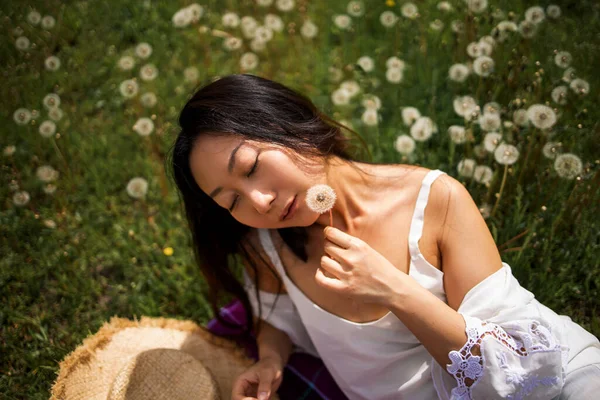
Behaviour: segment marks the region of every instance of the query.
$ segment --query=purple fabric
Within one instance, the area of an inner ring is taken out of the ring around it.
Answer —
[[[283,381],[277,393],[282,400],[348,400],[340,389],[327,369],[321,359],[305,353],[293,353],[285,367]],[[236,300],[219,310],[221,317],[228,321],[245,326],[247,322],[244,307],[240,301]],[[220,336],[238,335],[239,331],[225,326],[216,319],[212,319],[207,325],[207,329],[214,334]],[[245,348],[249,356],[256,360],[258,359],[258,351],[256,342],[253,335],[252,339],[244,340],[240,337],[237,342]]]

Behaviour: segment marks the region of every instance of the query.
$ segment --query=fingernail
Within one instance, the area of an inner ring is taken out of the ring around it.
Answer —
[[[258,395],[258,400],[267,400],[268,398],[268,392],[260,392]]]

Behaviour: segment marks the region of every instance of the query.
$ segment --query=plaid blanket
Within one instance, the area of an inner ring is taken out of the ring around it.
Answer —
[[[282,384],[277,392],[282,400],[347,400],[347,399],[326,368],[321,359],[305,353],[292,353],[284,371]],[[245,313],[242,303],[236,300],[220,310],[221,317],[228,321],[245,326],[247,322]],[[235,332],[214,319],[207,324],[207,329],[215,335],[230,335]],[[258,352],[256,340],[239,340],[240,344],[245,348],[249,356],[256,360],[258,359]]]

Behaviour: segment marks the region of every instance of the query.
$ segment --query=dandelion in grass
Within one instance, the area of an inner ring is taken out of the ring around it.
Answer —
[[[48,165],[44,165],[39,167],[38,167],[36,171],[36,175],[39,180],[46,183],[54,181],[59,178],[59,172],[52,167]]]
[[[575,178],[581,174],[583,167],[582,162],[580,158],[574,154],[570,153],[565,153],[557,156],[554,163],[554,167],[558,175],[563,178],[571,180]]]
[[[18,191],[20,187],[16,181],[12,180],[8,185],[9,190],[12,192]]]
[[[521,109],[519,109],[514,111],[513,116],[513,122],[517,125],[521,127],[525,127],[529,125],[529,119],[528,115],[527,110]]]
[[[343,72],[341,69],[333,67],[329,67],[328,71],[329,73],[329,79],[333,82],[339,82],[342,78],[343,80]]]
[[[141,43],[140,43],[136,46],[135,51],[136,56],[142,59],[145,59],[149,58],[153,51],[153,50],[152,46],[148,43],[144,42]]]
[[[493,51],[493,45],[487,42],[480,39],[480,40],[477,44],[480,56],[491,56]]]
[[[351,97],[349,93],[346,89],[342,88],[339,88],[333,92],[331,96],[331,99],[334,105],[340,106],[347,105],[349,104]]]
[[[41,136],[48,138],[54,135],[56,131],[56,126],[55,122],[49,120],[45,120],[47,121],[42,122],[39,127],[39,132]]]
[[[562,148],[562,143],[558,142],[547,142],[544,146],[542,150],[543,155],[547,158],[550,159],[555,159],[558,154],[560,154],[560,152]]]
[[[248,39],[253,39],[255,36],[256,29],[257,29],[259,25],[258,23],[253,17],[249,16],[244,16],[241,20],[241,28],[243,36]]]
[[[157,102],[157,98],[155,94],[152,92],[148,92],[143,94],[140,96],[140,101],[142,105],[143,106],[147,108],[151,108],[155,106]]]
[[[556,65],[563,69],[569,67],[572,61],[572,56],[569,52],[565,51],[560,51],[555,55],[554,60]]]
[[[453,6],[448,2],[446,1],[442,1],[437,4],[438,11],[439,10],[443,12],[448,12],[453,10]]]
[[[570,87],[573,91],[579,95],[583,96],[588,94],[589,92],[590,86],[588,82],[584,80],[579,78],[574,78],[570,83]]]
[[[470,71],[467,65],[458,63],[451,66],[449,70],[449,79],[453,81],[458,82],[460,83],[465,81],[469,75]]]
[[[535,127],[544,130],[549,129],[553,127],[557,120],[556,114],[550,107],[540,104],[536,104],[529,107],[527,111],[527,114],[530,121]]]
[[[494,157],[497,162],[502,165],[511,165],[515,163],[518,159],[520,154],[518,150],[515,146],[505,143],[501,143],[494,152]]]
[[[549,18],[556,19],[560,17],[561,15],[561,10],[559,6],[555,5],[549,5],[546,10],[546,13]]]
[[[190,10],[186,8],[178,10],[174,15],[173,14],[172,21],[173,25],[177,28],[184,28],[188,26],[192,21],[193,16]]]
[[[568,87],[563,85],[564,86],[559,86],[553,89],[551,93],[551,97],[555,103],[563,105],[567,103],[567,101]]]
[[[49,110],[60,106],[61,102],[60,96],[54,93],[50,93],[50,94],[45,95],[42,101],[44,107]]]
[[[41,27],[44,29],[51,29],[55,26],[56,22],[55,18],[49,15],[45,16],[44,16],[41,21]]]
[[[416,147],[415,140],[409,136],[404,134],[397,137],[394,144],[395,149],[401,154],[405,155],[409,155],[413,153]]]
[[[492,207],[490,204],[484,203],[479,208],[479,210],[483,218],[486,219],[490,217],[492,209]]]
[[[52,220],[48,219],[45,219],[43,222],[44,226],[50,229],[55,229],[57,226],[56,222]]]
[[[24,206],[30,201],[30,196],[28,192],[26,191],[19,191],[14,194],[12,199],[14,204],[19,207]]]
[[[48,117],[52,120],[56,122],[60,121],[63,117],[64,115],[63,111],[59,108],[56,107],[49,110],[48,115]]]
[[[276,0],[276,5],[277,9],[283,12],[287,12],[292,11],[295,5],[295,1],[293,0]]]
[[[437,125],[428,117],[419,117],[411,127],[410,132],[411,136],[417,141],[425,141],[429,139],[432,135],[432,134],[437,132]]]
[[[501,120],[499,114],[491,113],[485,113],[479,117],[478,121],[480,128],[484,131],[496,131],[500,129],[501,125]]]
[[[479,14],[486,10],[486,9],[488,5],[488,1],[486,0],[465,0],[467,4],[469,10],[474,13]]]
[[[34,26],[40,23],[42,17],[40,13],[36,11],[32,11],[28,14],[27,18],[28,22]]]
[[[464,32],[465,28],[464,22],[459,20],[453,20],[451,23],[451,28],[454,33],[460,33]]]
[[[61,66],[61,62],[59,58],[55,56],[51,56],[47,58],[46,58],[44,62],[44,65],[47,70],[52,72],[57,71],[60,67]]]
[[[18,108],[13,114],[13,120],[19,125],[26,125],[30,122],[32,118],[32,114],[28,109],[24,108]]]
[[[363,15],[365,10],[364,5],[362,1],[350,1],[347,6],[347,13],[354,17],[359,17]]]
[[[12,145],[8,145],[10,146],[6,146],[3,150],[3,155],[7,157],[8,157],[12,156],[15,152],[16,150],[16,146]]]
[[[147,193],[148,189],[148,182],[144,178],[140,177],[135,177],[130,180],[126,186],[126,190],[129,196],[136,199],[140,199],[144,197]]]
[[[361,119],[365,125],[370,126],[376,126],[378,123],[378,113],[376,109],[369,109],[365,110],[361,117]]]
[[[528,8],[525,12],[525,19],[530,22],[537,24],[541,23],[545,18],[545,13],[543,8],[539,6],[535,6]]]
[[[264,23],[266,27],[267,27],[275,32],[281,32],[284,28],[284,24],[282,20],[278,15],[272,14],[267,14],[264,19]]]
[[[351,19],[348,15],[344,14],[340,14],[342,15],[336,15],[333,17],[333,21],[335,25],[339,28],[343,30],[349,29],[352,23]]]
[[[388,10],[381,13],[380,17],[380,21],[383,26],[387,28],[390,28],[394,26],[397,22],[399,18],[398,17],[394,12]]]
[[[132,98],[136,96],[138,94],[139,86],[136,80],[134,79],[129,79],[124,81],[119,85],[119,89],[122,96],[126,98]]]
[[[330,212],[330,225],[333,225],[331,208],[332,209],[336,200],[336,194],[333,188],[325,184],[318,184],[308,188],[305,202],[309,208],[314,212],[321,214],[328,212]]]
[[[369,72],[373,71],[374,67],[374,62],[372,58],[368,56],[362,56],[357,61],[357,63],[365,72]]]
[[[133,69],[135,65],[135,59],[131,56],[123,56],[118,60],[117,64],[120,69],[124,71],[127,71]]]
[[[43,187],[43,189],[44,193],[50,195],[54,194],[57,188],[56,185],[52,184],[48,184]]]
[[[382,104],[380,99],[378,96],[371,94],[365,94],[363,97],[362,104],[365,108],[378,110],[380,109]]]
[[[15,40],[15,47],[19,50],[25,50],[29,49],[30,45],[30,41],[27,37],[23,36],[19,37]]]
[[[386,70],[386,79],[388,82],[396,84],[401,82],[403,78],[403,72],[401,69],[397,68],[390,68]]]
[[[140,78],[145,81],[151,81],[155,79],[158,75],[158,70],[154,64],[147,64],[143,66],[142,66],[140,70]]]
[[[239,27],[240,21],[239,15],[233,12],[227,12],[222,16],[221,21],[224,27],[233,28]]]
[[[476,166],[473,173],[473,177],[476,182],[486,185],[490,183],[493,177],[493,171],[490,167],[482,165],[477,165],[479,166]]]
[[[472,177],[476,166],[476,162],[474,159],[466,158],[465,158],[458,163],[457,170],[460,176],[466,177],[468,178]]]
[[[466,142],[467,138],[465,127],[456,125],[453,125],[448,128],[448,133],[452,141],[456,144],[461,144],[465,142]]]
[[[421,117],[421,114],[417,108],[413,107],[404,107],[401,112],[402,117],[403,121],[406,126],[411,126],[417,119]]]
[[[169,257],[173,255],[174,251],[172,247],[166,247],[163,249],[163,253],[164,255]]]
[[[484,105],[483,109],[483,113],[486,114],[495,114],[500,115],[501,108],[499,104],[496,102],[489,102]]]
[[[479,116],[480,109],[473,97],[469,96],[460,96],[455,98],[453,102],[453,107],[455,111],[458,115],[463,117],[465,120],[469,121]]]
[[[571,67],[565,70],[562,77],[562,80],[568,83],[572,81],[572,80],[576,78],[575,69]]]
[[[444,28],[444,24],[440,19],[436,19],[430,23],[430,28],[435,31],[440,31]]]
[[[184,71],[184,78],[186,82],[194,83],[198,81],[199,79],[199,69],[193,66],[189,66],[191,67],[187,67]]]
[[[473,65],[473,70],[476,74],[480,76],[485,77],[489,76],[493,72],[494,66],[494,60],[487,56],[479,56],[474,60]]]
[[[484,149],[488,152],[493,153],[501,142],[502,140],[502,135],[496,132],[491,132],[486,134],[483,141],[483,145]]]
[[[224,39],[223,44],[223,48],[228,51],[232,51],[241,48],[242,44],[242,40],[236,37],[228,37]]]
[[[254,33],[254,39],[266,43],[273,39],[273,31],[269,28],[265,26],[258,26]],[[306,24],[313,24],[309,21],[306,21],[302,28],[303,29]],[[307,28],[307,33],[311,34],[310,30],[311,28]],[[315,31],[315,36],[318,29],[314,25]],[[303,36],[310,37],[306,35],[305,36],[303,32]]]
[[[478,42],[470,42],[466,49],[468,55],[473,58],[479,57],[481,55],[480,52]]]
[[[147,136],[151,134],[154,130],[154,124],[151,118],[142,117],[144,118],[139,118],[136,122],[133,127],[133,130],[141,136]]]
[[[409,19],[415,19],[419,16],[417,7],[414,3],[408,2],[401,7],[401,14],[405,17]]]
[[[255,69],[258,65],[259,59],[257,55],[251,52],[245,52],[241,57],[239,62],[240,66],[243,70],[251,70]]]
[[[191,16],[191,22],[198,22],[200,19],[204,14],[204,8],[201,4],[194,3],[187,7],[187,9]]]
[[[537,32],[536,26],[533,22],[525,20],[522,20],[518,27],[519,32],[523,38],[530,38],[534,37]]]
[[[317,36],[318,32],[319,31],[317,26],[311,21],[310,20],[306,20],[303,24],[300,30],[301,35],[306,38],[311,39]]]
[[[406,66],[406,63],[402,60],[395,56],[392,56],[386,60],[386,68],[391,69],[395,68],[397,69],[404,70]]]
[[[490,35],[486,35],[482,37],[481,37],[478,43],[480,44],[480,46],[483,44],[489,45],[493,49],[496,44],[496,40],[491,36]]]
[[[487,155],[486,149],[485,149],[483,145],[479,144],[473,147],[473,151],[476,157],[481,159],[486,157]],[[473,140],[471,137],[470,140]]]
[[[272,5],[273,1],[274,0],[257,0],[257,4],[262,7],[267,7]]]
[[[346,80],[348,81],[343,81],[340,85],[340,87],[348,91],[348,93],[350,97],[354,97],[356,95],[360,92],[360,86],[357,81],[351,80]]]

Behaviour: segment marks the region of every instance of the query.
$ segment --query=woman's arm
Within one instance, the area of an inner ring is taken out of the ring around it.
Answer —
[[[261,326],[257,337],[257,342],[260,360],[268,358],[275,360],[281,366],[281,370],[286,365],[292,352],[292,341],[286,333],[263,320],[259,321],[255,316],[255,324]]]
[[[396,284],[397,290],[387,306],[412,332],[442,367],[451,362],[448,355],[450,351],[460,349],[466,341],[465,322],[462,316],[456,311],[465,295],[471,288],[501,267],[501,259],[495,244],[486,224],[467,190],[456,180],[448,176],[440,176],[432,185],[425,217],[426,221],[444,221],[439,224],[439,229],[435,230],[440,251],[444,276],[444,286],[448,302],[446,304],[414,281],[407,284],[406,279],[402,279]]]

